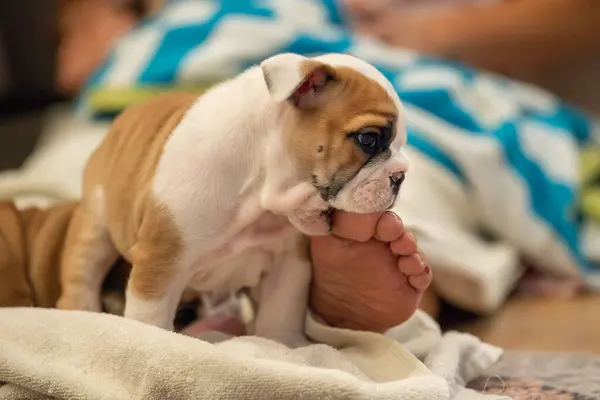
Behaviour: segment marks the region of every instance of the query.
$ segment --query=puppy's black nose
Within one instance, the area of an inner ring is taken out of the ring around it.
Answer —
[[[399,186],[401,185],[405,178],[405,173],[403,172],[398,172],[391,175],[390,176],[390,182],[392,186]]]
[[[396,196],[399,192],[400,187],[405,178],[405,173],[403,172],[399,172],[391,175],[390,176],[390,183],[392,191]]]

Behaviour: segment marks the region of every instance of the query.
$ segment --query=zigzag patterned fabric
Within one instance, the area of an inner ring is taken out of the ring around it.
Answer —
[[[482,228],[515,246],[536,263],[557,271],[572,269],[592,278],[597,274],[592,261],[586,254],[582,236],[588,222],[580,210],[579,194],[580,150],[597,137],[598,127],[592,119],[539,89],[452,63],[424,57],[353,35],[345,25],[342,11],[333,0],[182,0],[170,2],[155,18],[146,21],[117,43],[111,55],[89,83],[80,100],[80,110],[90,117],[113,114],[137,99],[158,91],[172,89],[201,90],[212,83],[226,79],[276,53],[289,52],[310,55],[332,52],[353,54],[375,65],[393,84],[406,108],[409,133],[408,144],[423,154],[462,185],[466,193],[476,199],[476,209]]]

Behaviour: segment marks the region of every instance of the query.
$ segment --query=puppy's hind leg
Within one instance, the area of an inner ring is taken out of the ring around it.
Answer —
[[[133,319],[172,331],[177,307],[190,277],[190,256],[185,262],[183,240],[178,235],[170,215],[163,208],[150,205],[149,211],[145,213],[146,217],[140,227],[136,244],[131,248],[132,268],[126,291],[126,302],[124,316]]]
[[[111,267],[120,255],[111,240],[101,212],[92,208],[102,206],[101,202],[91,203],[81,203],[74,212],[66,237],[63,256],[61,262],[61,294],[55,307],[62,309],[73,309],[102,312],[101,299],[101,289],[103,282]]]
[[[133,265],[126,292],[126,300],[124,316],[142,322],[169,330],[173,330],[176,311],[189,278],[188,269],[180,267],[176,261],[166,253],[158,252],[150,246],[142,243],[137,243],[132,250],[132,257]]]

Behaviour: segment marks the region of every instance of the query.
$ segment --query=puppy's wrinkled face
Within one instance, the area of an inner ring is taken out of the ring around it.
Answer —
[[[294,55],[274,56],[291,58],[282,61],[278,68],[263,68],[271,95],[285,97],[288,106],[285,111],[283,121],[288,151],[297,159],[301,175],[309,178],[318,190],[320,201],[313,200],[308,208],[333,208],[359,213],[369,213],[387,210],[394,204],[404,178],[408,163],[399,152],[406,140],[406,136],[402,106],[391,84],[374,67],[352,56],[337,54],[330,54],[315,58],[306,58]],[[320,216],[309,210],[299,210],[302,221],[316,223]],[[282,89],[284,80],[288,80],[288,88]]]

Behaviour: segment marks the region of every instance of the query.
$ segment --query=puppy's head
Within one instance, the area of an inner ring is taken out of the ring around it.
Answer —
[[[261,65],[266,83],[272,99],[282,105],[281,122],[285,136],[287,150],[297,162],[300,175],[303,179],[310,179],[317,189],[323,208],[333,208],[358,213],[368,213],[382,211],[390,208],[397,198],[408,164],[400,151],[406,140],[404,116],[401,102],[389,81],[373,66],[352,56],[340,54],[327,54],[313,59],[290,53],[277,55],[266,60]]]

